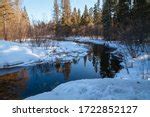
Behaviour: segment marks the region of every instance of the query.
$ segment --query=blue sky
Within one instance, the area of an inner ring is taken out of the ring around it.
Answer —
[[[25,6],[30,18],[30,20],[34,19],[35,20],[41,20],[48,21],[52,18],[53,12],[53,0],[24,0],[22,6]],[[90,7],[95,5],[93,4],[95,4],[97,0],[71,0],[71,4],[72,8],[75,7],[80,8],[82,11],[84,8],[85,4],[87,4],[89,8]]]

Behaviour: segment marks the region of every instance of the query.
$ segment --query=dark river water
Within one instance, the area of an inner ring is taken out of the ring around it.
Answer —
[[[23,68],[18,68],[10,69],[0,70],[0,98],[1,100],[5,99],[10,100],[23,99],[28,97],[31,96],[45,92],[50,91],[62,83],[75,80],[84,79],[106,78],[113,78],[117,72],[123,68],[120,64],[121,61],[120,61],[110,53],[114,50],[112,49],[104,47],[106,46],[91,44],[93,45],[89,45],[92,49],[88,54],[88,55],[84,57],[77,60],[74,60],[71,64],[70,62],[62,63],[44,63],[33,66],[31,66]]]

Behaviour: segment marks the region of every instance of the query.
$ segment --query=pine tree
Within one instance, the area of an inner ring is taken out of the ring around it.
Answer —
[[[60,21],[60,11],[58,3],[58,0],[55,0],[54,3],[54,22],[55,28],[54,26],[55,34],[57,37],[59,33]]]
[[[81,18],[81,25],[87,26],[88,24],[89,26],[90,21],[88,9],[86,4],[85,7],[83,14]]]
[[[98,35],[102,34],[101,33],[102,27],[102,12],[100,6],[100,0],[98,0],[96,4],[94,4],[94,26],[95,24],[94,29],[94,35],[98,37]]]
[[[8,26],[10,22],[14,17],[14,11],[12,7],[10,5],[10,1],[8,0],[3,0],[1,1],[0,12],[0,17],[3,27],[3,36],[6,41],[8,38],[8,28],[9,30]]]
[[[102,15],[101,17],[102,12],[101,14],[100,4],[100,0],[98,0],[96,4],[94,6],[94,24],[96,25],[101,24],[101,19]]]
[[[79,8],[78,10],[78,15],[77,19],[78,25],[80,24],[81,20],[81,12]]]
[[[58,1],[56,0],[54,0],[54,21],[57,25],[59,21],[60,10],[59,9]]]
[[[110,0],[106,0],[105,2],[104,0],[103,7],[102,17],[103,29],[103,33],[104,39],[109,40],[111,39],[111,28],[112,24],[111,26],[112,21],[111,14],[111,1]]]
[[[135,34],[135,38],[140,40],[140,42],[143,42],[143,38],[144,40],[148,35],[149,37],[150,27],[149,29],[150,25],[150,22],[149,24],[150,18],[150,3],[145,0],[134,0],[134,3],[132,13],[133,18],[132,21],[134,22],[134,26],[133,26],[135,30],[134,31],[133,33]]]
[[[70,0],[62,0],[62,24],[68,26],[70,26],[72,24],[71,21],[71,11]]]
[[[3,29],[3,38],[6,40],[10,39],[14,39],[18,38],[19,39],[24,38],[27,33],[27,28],[29,25],[29,19],[27,15],[27,13],[24,9],[24,11],[21,10],[20,5],[20,0],[2,0],[2,2],[0,8],[0,18],[2,22],[3,27],[2,31]]]
[[[18,27],[19,25],[20,29],[18,29],[19,31],[18,35],[19,35],[21,36],[17,38],[20,39],[20,42],[22,38],[26,38],[28,36],[28,32],[30,24],[30,23],[29,19],[28,14],[25,7],[23,8],[25,9],[21,10],[20,20],[19,23]]]
[[[130,12],[129,7],[129,1],[127,0],[119,0],[119,4],[118,2],[116,13],[117,17],[117,21],[119,24],[120,25],[125,23],[125,21],[126,23],[129,17]]]
[[[94,24],[94,20],[93,16],[94,12],[93,14],[93,9],[92,6],[89,10],[89,25],[93,26],[92,25]]]
[[[72,20],[71,21],[74,26],[76,26],[78,23],[78,13],[76,8],[75,7],[72,13]]]

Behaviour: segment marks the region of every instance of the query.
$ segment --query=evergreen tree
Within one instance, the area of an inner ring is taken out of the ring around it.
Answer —
[[[27,13],[25,9],[23,11],[20,7],[20,0],[3,0],[1,1],[0,10],[0,21],[3,21],[1,22],[3,26],[2,32],[3,30],[3,37],[5,40],[12,39],[10,40],[14,39],[19,38],[17,39],[25,38],[27,35],[29,23],[29,19],[27,15]]]
[[[101,24],[101,13],[100,4],[100,0],[98,0],[96,4],[94,6],[94,24],[96,25]]]
[[[86,4],[85,7],[83,14],[81,18],[81,25],[87,26],[87,24],[88,26],[90,22],[88,9]]]
[[[78,23],[78,13],[76,8],[75,7],[72,13],[72,20],[71,21],[74,26],[76,26]]]
[[[60,19],[60,11],[58,3],[58,0],[54,0],[54,16],[55,30],[55,34],[57,37],[59,33],[60,23],[59,25]]]
[[[57,0],[54,0],[54,20],[57,25],[59,21],[59,16],[60,14],[58,2]]]
[[[103,29],[103,33],[104,39],[109,40],[111,39],[111,28],[112,24],[111,26],[112,21],[111,14],[111,1],[110,0],[106,0],[105,2],[104,0],[103,7],[102,17]]]
[[[65,25],[70,26],[72,24],[71,21],[71,11],[70,0],[62,0],[62,24]]]
[[[134,0],[134,3],[132,13],[132,17],[133,15],[132,21],[134,25],[133,24],[133,29],[136,29],[133,32],[135,38],[140,40],[141,43],[143,40],[144,39],[148,36],[149,36],[150,32],[150,22],[149,24],[150,18],[150,3],[145,0]]]
[[[126,23],[129,17],[130,12],[129,7],[129,0],[119,0],[119,4],[118,2],[116,13],[117,17],[117,21],[119,24],[120,25],[125,23],[125,21]]]
[[[1,18],[0,22],[1,20],[3,27],[2,31],[3,29],[3,37],[6,41],[8,38],[8,28],[9,30],[8,26],[10,22],[14,19],[14,9],[11,7],[10,2],[9,0],[3,0],[1,1],[0,10],[0,20]]]
[[[92,6],[89,10],[89,25],[92,26],[93,24],[93,19],[94,21],[93,16],[93,9]]]
[[[94,35],[98,37],[101,33],[102,27],[102,14],[100,6],[100,0],[98,0],[96,4],[94,4],[94,26],[95,24],[94,29]]]
[[[81,12],[79,8],[78,10],[78,18],[77,16],[78,26],[80,24],[81,20]]]

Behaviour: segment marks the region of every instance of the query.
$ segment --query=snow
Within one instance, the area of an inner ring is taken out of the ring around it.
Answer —
[[[122,62],[122,64],[125,68],[126,64],[129,71],[129,75],[126,68],[122,69],[119,73],[116,74],[115,78],[122,79],[130,79],[134,80],[141,79],[145,79],[150,80],[150,57],[149,53],[145,53],[141,52],[137,53],[140,55],[138,57],[134,58],[133,59],[129,53],[128,49],[122,44],[118,41],[107,41],[107,42],[105,41],[101,38],[97,38],[81,37],[70,37],[66,39],[69,40],[80,42],[85,42],[97,44],[104,45],[102,44],[107,44],[107,46],[114,48],[116,48],[117,49],[113,52],[112,52],[115,56],[119,56],[117,55],[120,54],[124,56],[122,59],[127,62],[125,63],[126,62]],[[145,47],[148,49],[146,50],[150,50],[149,45],[146,45],[149,47]]]
[[[122,69],[119,73],[117,73],[115,78],[128,79],[136,80],[139,79],[143,79],[150,80],[150,55],[149,55],[146,54],[142,55],[134,59],[128,59],[127,64],[128,69],[129,71],[129,75],[126,68]]]
[[[79,42],[83,42],[86,43],[84,42],[88,43],[99,44],[104,44],[105,42],[105,41],[101,39],[103,38],[96,38],[82,37],[69,37],[65,40],[75,41]]]
[[[6,67],[25,63],[30,63],[34,61],[38,61],[40,60],[39,56],[38,56],[35,54],[31,52],[31,50],[25,47],[18,46],[20,45],[18,43],[3,41],[1,39],[0,44],[0,68],[6,68]]]
[[[122,45],[118,42],[106,42],[100,38],[101,39],[91,39],[88,37],[72,37],[65,39],[68,41],[53,41],[49,42],[46,48],[36,46],[32,47],[31,43],[25,42],[22,44],[15,42],[11,42],[0,40],[0,68],[5,68],[17,66],[30,65],[28,64],[44,61],[56,62],[57,61],[71,61],[74,59],[78,59],[81,57],[86,55],[88,51],[88,47],[83,44],[78,44],[74,42],[84,42],[98,44],[107,44],[111,47],[115,47],[117,49],[113,53],[116,57],[120,53],[124,55],[123,59],[127,62],[126,63],[122,62],[123,67],[127,66],[128,67],[123,69],[118,73],[117,73],[114,79],[102,79],[85,80],[73,81],[60,85],[53,90],[48,92],[27,98],[29,100],[35,100],[42,99],[47,100],[52,99],[70,99],[68,100],[75,99],[131,99],[150,99],[150,62],[150,55],[147,53],[140,52],[139,56],[132,58],[129,53],[125,46]],[[127,68],[129,72],[128,75]]]
[[[113,48],[118,48],[118,45],[123,46],[119,44],[119,41],[106,41],[101,38],[97,38],[85,37],[69,37],[65,39],[67,40],[77,42],[85,43],[89,43],[102,45],[106,45]]]
[[[150,81],[142,80],[134,81],[136,80],[129,80],[111,79],[94,79],[92,80],[85,80],[73,81],[66,83],[60,85],[50,92],[48,92],[34,96],[27,98],[26,100],[68,100],[98,100],[102,99],[113,100],[138,100],[145,99],[143,100],[150,99]]]
[[[61,61],[72,61],[73,59],[77,59],[86,55],[88,51],[88,47],[83,44],[76,44],[78,43],[67,41],[69,42],[60,41],[62,42],[52,41],[48,42],[47,48],[43,47],[45,46],[37,47],[39,46],[32,47],[30,43],[23,43],[21,44],[16,42],[12,42],[1,40],[0,41],[0,68],[8,68],[27,65],[44,61],[52,62]]]
[[[125,100],[135,100],[133,99],[140,100],[145,100],[150,99],[150,71],[150,55],[146,53],[140,52],[140,56],[133,58],[130,56],[128,51],[125,46],[122,45],[118,42],[106,42],[101,39],[91,39],[87,37],[71,37],[66,39],[69,40],[80,42],[85,42],[97,44],[103,44],[107,43],[110,47],[115,47],[116,49],[117,50],[112,53],[116,55],[117,57],[119,53],[124,55],[123,59],[126,61],[127,67],[129,71],[129,75],[125,68],[121,70],[119,73],[117,73],[114,79],[101,79],[85,80],[73,81],[63,84],[60,85],[53,90],[52,91],[41,94],[27,98],[27,100],[61,100],[83,100],[81,99],[88,100],[102,99]],[[125,67],[125,63],[123,61],[122,64]]]

